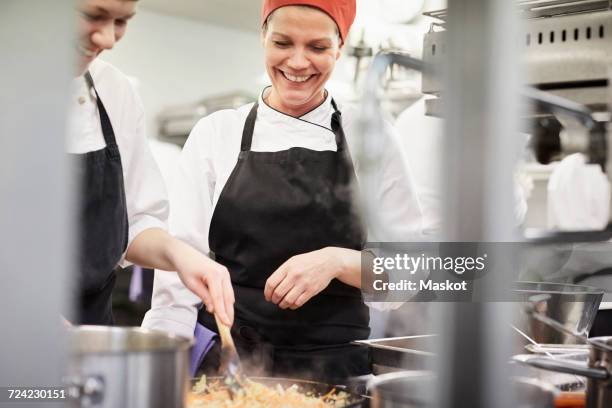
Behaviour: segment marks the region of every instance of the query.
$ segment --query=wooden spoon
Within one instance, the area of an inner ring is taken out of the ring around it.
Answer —
[[[224,380],[224,382],[228,387],[230,394],[235,394],[243,388],[244,378],[241,367],[240,359],[234,344],[229,327],[222,323],[215,313],[215,318],[221,339],[221,346],[220,367],[219,371]]]

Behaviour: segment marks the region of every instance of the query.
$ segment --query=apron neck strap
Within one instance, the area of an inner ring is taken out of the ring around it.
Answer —
[[[116,146],[116,140],[115,135],[110,119],[106,110],[96,89],[94,84],[93,79],[89,71],[84,74],[85,81],[90,91],[93,90],[95,94],[100,120],[102,130],[103,134],[107,147]]]
[[[334,99],[332,97],[331,102],[331,104],[334,110],[334,114],[335,113],[341,114],[341,112],[340,112]]]
[[[337,151],[339,152],[344,150],[346,142],[345,137],[344,130],[343,132],[341,113],[337,106],[337,105],[333,98],[331,100],[331,104],[334,110],[331,120],[331,127],[332,131],[335,135],[337,147]]]
[[[248,115],[245,122],[243,129],[241,145],[241,151],[250,151],[251,148],[254,129],[257,115],[258,103],[259,102],[255,102]]]
[[[241,151],[250,151],[251,147],[255,124],[257,116],[258,102],[255,102],[246,119],[243,129],[241,144]],[[337,150],[339,151],[344,150],[345,144],[345,137],[342,126],[341,114],[333,98],[331,100],[331,104],[334,110],[331,120],[331,128],[336,138]]]

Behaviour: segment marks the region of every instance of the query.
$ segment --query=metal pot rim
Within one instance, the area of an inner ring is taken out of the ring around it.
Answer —
[[[417,379],[432,380],[436,378],[436,374],[432,371],[424,370],[406,370],[404,371],[392,372],[378,375],[371,379],[367,383],[367,388],[371,390],[378,388],[382,385],[395,382],[396,381],[404,379],[410,379],[419,380]]]
[[[69,330],[71,337],[71,353],[74,355],[88,355],[92,354],[101,355],[121,355],[139,353],[157,353],[172,352],[188,350],[193,344],[193,339],[186,338],[162,331],[152,330],[139,327],[122,327],[94,326],[84,325],[74,327]],[[93,344],[89,342],[85,344],[87,335],[96,336],[103,336]],[[127,341],[130,335],[143,337],[142,339],[131,344]],[[160,344],[155,344],[156,340]]]
[[[563,288],[571,288],[576,290],[571,291],[561,290],[556,290],[552,289],[548,290],[546,288],[540,289],[536,288],[530,289],[526,289],[522,288],[520,289],[515,287],[513,290],[519,293],[527,293],[536,291],[539,293],[570,294],[574,295],[577,294],[589,294],[602,295],[606,292],[601,289],[589,286],[581,285],[552,282],[517,281],[515,281],[514,284],[519,285],[523,284],[554,287]]]
[[[610,343],[612,342],[612,336],[600,336],[596,337],[591,337],[590,340],[594,340],[609,344]]]

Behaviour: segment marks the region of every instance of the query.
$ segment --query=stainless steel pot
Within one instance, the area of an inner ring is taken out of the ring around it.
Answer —
[[[435,397],[434,390],[436,386],[436,377],[432,372],[426,371],[404,371],[379,375],[373,378],[368,384],[368,389],[371,394],[372,399],[370,404],[371,408],[433,408],[435,405]]]
[[[545,357],[537,357],[521,360],[516,360],[529,365],[546,370],[571,374],[587,377],[587,397],[586,408],[608,408],[612,407],[612,337],[597,337],[590,339],[590,351],[588,363],[586,367],[581,365]],[[598,342],[610,348],[605,348],[597,345]]]
[[[138,328],[128,328],[93,326],[80,326],[71,330],[71,357],[66,380],[71,397],[68,407],[120,408],[176,408],[183,407],[189,386],[189,351],[191,344],[190,340],[159,332]]]
[[[536,295],[548,295],[546,300],[538,303],[538,312],[562,324],[566,329],[583,335],[587,335],[592,326],[604,293],[603,290],[586,286],[540,282],[515,282],[515,292],[522,301],[521,307],[530,302],[530,298]],[[542,344],[575,344],[579,342],[573,335],[559,331],[524,313],[520,313],[519,320],[516,325],[519,329],[536,342]]]
[[[409,371],[405,372],[396,372],[377,376],[367,385],[372,395],[371,408],[432,408],[436,406],[435,394],[437,390],[436,378],[433,373],[425,371]],[[520,378],[514,378],[512,384],[518,408],[553,408],[556,391],[553,386],[534,379]]]

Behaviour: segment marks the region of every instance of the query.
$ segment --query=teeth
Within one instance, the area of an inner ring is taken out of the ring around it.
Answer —
[[[294,76],[287,73],[283,72],[283,75],[289,80],[293,82],[304,82],[308,80],[311,76]]]

